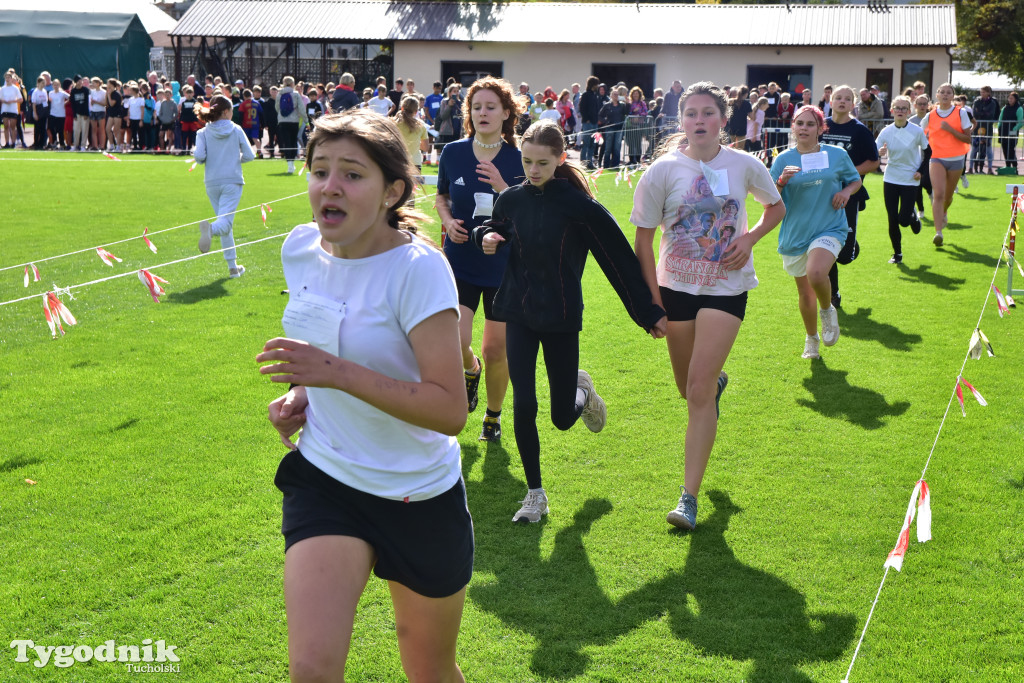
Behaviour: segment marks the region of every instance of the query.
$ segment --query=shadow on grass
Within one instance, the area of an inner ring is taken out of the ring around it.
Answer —
[[[740,511],[724,493],[712,491],[705,498],[714,505],[714,513],[693,532],[678,539],[682,550],[688,537],[691,542],[684,567],[635,589],[615,602],[605,594],[584,545],[584,537],[613,507],[607,498],[590,498],[573,514],[571,524],[558,531],[550,558],[541,558],[540,543],[546,522],[515,527],[509,520],[518,507],[516,498],[526,492],[524,484],[509,473],[510,455],[499,446],[489,445],[485,455],[472,445],[464,450],[465,478],[482,457],[483,481],[466,482],[477,540],[475,567],[480,575],[493,575],[471,585],[468,595],[479,608],[493,614],[510,627],[531,635],[537,642],[530,664],[531,673],[544,680],[566,680],[585,674],[591,662],[585,650],[610,644],[649,621],[667,618],[674,637],[691,642],[701,652],[742,661],[754,660],[749,681],[809,680],[797,669],[797,665],[840,658],[856,633],[854,614],[807,613],[805,597],[775,575],[742,564],[723,538],[731,516]],[[554,494],[550,515],[567,515]]]
[[[41,458],[37,456],[17,455],[0,463],[0,473],[10,472],[20,468],[42,462]]]
[[[135,425],[139,421],[138,418],[132,418],[127,420],[112,428],[111,432],[121,431],[129,428]]]
[[[921,335],[905,333],[893,325],[872,320],[870,316],[872,312],[872,308],[858,308],[857,313],[850,314],[844,309],[838,309],[842,335],[868,341],[877,341],[887,348],[899,351],[910,351],[913,344],[919,344],[922,340]]]
[[[956,245],[946,245],[944,251],[955,260],[965,263],[982,265],[994,268],[996,264],[996,257],[965,249]]]
[[[917,281],[934,286],[942,290],[952,291],[957,289],[966,282],[966,278],[954,278],[935,272],[931,272],[932,265],[922,264],[913,269],[901,263],[897,266],[901,273],[901,279],[908,281]]]
[[[181,292],[169,292],[166,296],[165,302],[179,304],[193,304],[201,301],[219,298],[227,295],[228,291],[224,286],[229,278],[221,278],[213,282]]]
[[[827,417],[844,419],[865,429],[873,430],[884,426],[883,417],[903,415],[911,404],[905,401],[889,404],[883,395],[870,389],[851,385],[847,379],[848,371],[829,369],[822,360],[811,361],[812,375],[804,380],[804,386],[813,396],[813,400],[798,399],[797,404],[807,407]]]

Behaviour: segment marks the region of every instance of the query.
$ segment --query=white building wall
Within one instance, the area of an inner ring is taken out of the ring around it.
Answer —
[[[395,76],[404,78],[413,77],[420,92],[429,92],[431,83],[441,77],[441,61],[497,61],[503,63],[504,77],[515,85],[525,80],[534,92],[550,85],[557,91],[575,82],[584,83],[595,63],[655,64],[655,86],[667,89],[676,78],[685,85],[701,80],[733,85],[745,83],[748,65],[811,65],[813,69],[810,86],[817,95],[825,83],[865,86],[866,69],[892,69],[895,87],[900,87],[901,61],[934,61],[934,87],[950,78],[950,59],[944,47],[765,47],[645,45],[582,45],[542,43],[455,43],[410,41],[395,43]]]

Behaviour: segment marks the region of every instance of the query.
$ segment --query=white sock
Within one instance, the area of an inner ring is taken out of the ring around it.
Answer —
[[[545,489],[542,487],[540,488],[530,488],[529,487],[528,492],[533,493],[538,493],[546,495]]]
[[[809,340],[813,339],[818,340],[819,338],[817,333],[813,334],[815,335],[807,335],[807,340]]]
[[[581,404],[585,406],[587,402],[588,398],[588,392],[581,387],[577,387],[576,400],[577,404]]]

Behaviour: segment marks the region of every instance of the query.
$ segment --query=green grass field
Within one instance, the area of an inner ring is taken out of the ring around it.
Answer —
[[[759,279],[731,359],[719,433],[702,492],[696,533],[676,533],[663,520],[678,498],[687,409],[674,388],[666,349],[632,324],[596,264],[587,269],[581,359],[609,406],[609,424],[599,436],[578,425],[564,434],[541,422],[542,462],[552,513],[539,525],[510,524],[526,488],[511,428],[511,391],[502,446],[478,444],[482,408],[472,415],[460,439],[478,550],[459,643],[459,664],[471,681],[838,681],[844,677],[902,522],[911,490],[928,457],[992,277],[1009,214],[1003,178],[975,177],[953,204],[946,248],[933,248],[929,232],[904,236],[904,266],[890,266],[880,175],[866,181],[873,198],[861,216],[859,261],[842,269],[842,339],[817,362],[801,360],[803,333],[792,279],[784,274],[772,235],[754,250]],[[279,681],[288,679],[279,493],[272,480],[283,449],[266,419],[266,405],[281,389],[258,374],[254,357],[265,340],[279,334],[284,298],[278,238],[238,249],[245,277],[230,281],[219,253],[152,271],[170,282],[157,305],[132,271],[196,254],[195,225],[151,236],[160,253],[153,255],[139,239],[107,248],[125,261],[109,269],[92,250],[47,262],[40,259],[197,221],[211,214],[199,169],[190,174],[183,159],[1,153],[0,268],[36,259],[43,280],[24,289],[22,268],[0,271],[0,302],[122,273],[130,276],[78,289],[65,301],[80,323],[51,341],[39,298],[0,307],[0,578],[0,681],[121,681],[136,676],[119,663],[76,663],[69,669],[15,662],[14,639],[42,645],[140,644],[146,638],[176,646],[182,681]],[[902,573],[890,572],[850,681],[1011,681],[1024,679],[1024,480],[1020,309],[1000,319],[992,300],[981,322],[997,356],[969,362],[964,374],[991,404],[984,409],[968,398],[966,420],[954,401],[929,466],[935,540],[921,546],[912,539]],[[360,606],[347,673],[352,682],[403,679],[386,585],[373,578]],[[306,179],[285,175],[282,160],[247,164],[243,208],[305,191]],[[284,232],[311,216],[305,196],[275,203],[266,229],[257,209],[238,214],[234,234],[239,244]],[[628,221],[632,192],[605,175],[598,195],[633,240]],[[541,416],[546,415],[545,375],[540,370]]]

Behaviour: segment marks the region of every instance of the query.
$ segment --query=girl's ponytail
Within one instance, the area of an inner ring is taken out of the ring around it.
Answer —
[[[218,120],[223,116],[224,112],[233,109],[232,101],[223,95],[215,95],[211,100],[209,107],[196,107],[198,117],[203,123],[208,124]]]

